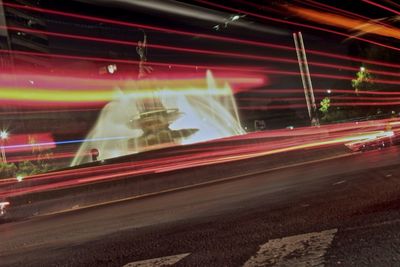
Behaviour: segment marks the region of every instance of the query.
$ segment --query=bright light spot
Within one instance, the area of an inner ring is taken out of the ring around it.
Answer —
[[[385,132],[386,133],[382,136],[390,137],[394,136],[394,132],[392,131],[389,131]]]
[[[3,130],[1,131],[0,132],[0,138],[3,139],[3,140],[8,138],[9,137],[9,133],[7,131]]]
[[[241,17],[238,15],[234,15],[233,17],[232,15],[231,21],[235,21],[239,19]]]
[[[114,74],[117,70],[117,68],[116,64],[111,64],[107,66],[107,70],[110,74]]]
[[[331,94],[332,91],[330,90],[332,89],[328,89],[327,92],[329,94]]]
[[[366,68],[365,70],[365,67],[360,67],[360,70],[361,72],[365,72]]]
[[[287,126],[286,128],[290,130],[293,130],[294,128],[294,126]]]
[[[22,175],[19,175],[15,178],[19,181],[17,182],[22,182],[24,178]]]
[[[5,210],[6,206],[10,205],[10,203],[8,202],[0,202],[0,216],[5,214]]]

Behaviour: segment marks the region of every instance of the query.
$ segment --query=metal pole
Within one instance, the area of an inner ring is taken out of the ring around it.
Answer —
[[[310,72],[309,70],[307,58],[303,39],[301,32],[298,33],[298,34],[300,42],[301,50],[303,58],[303,62],[305,71],[305,75],[307,79],[308,85],[308,91],[309,97],[311,101],[311,108],[315,126],[316,125],[319,125],[319,121],[317,113],[317,106],[316,106],[313,88]]]
[[[301,32],[297,33],[293,33],[293,36],[296,49],[296,52],[299,64],[304,91],[309,116],[312,126],[319,125],[319,122],[317,114],[317,106],[316,106],[311,77],[308,65],[303,38]]]
[[[306,79],[305,78],[305,72],[303,66],[303,61],[301,55],[298,39],[298,37],[296,33],[293,33],[293,35],[296,51],[297,56],[300,70],[300,73],[303,85],[306,102],[308,111],[308,114],[311,121],[312,118],[311,109],[309,96],[308,96]]]

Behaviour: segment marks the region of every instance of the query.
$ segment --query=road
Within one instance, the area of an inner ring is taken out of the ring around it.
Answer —
[[[329,266],[343,266],[358,265],[381,266],[396,265],[400,260],[400,166],[398,166],[400,151],[397,146],[389,149],[376,151],[260,174],[235,180],[162,195],[71,212],[39,217],[24,221],[0,225],[0,266],[122,266],[134,262],[131,266],[155,266],[154,264],[140,265],[139,261],[177,255],[169,260],[179,266],[270,266],[274,263],[280,266],[301,265],[306,266],[322,264]]]

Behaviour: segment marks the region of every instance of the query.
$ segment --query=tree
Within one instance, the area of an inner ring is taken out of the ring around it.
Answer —
[[[15,177],[17,171],[17,167],[14,163],[10,163],[0,162],[0,179],[4,178],[8,178]]]
[[[325,116],[328,113],[330,105],[330,99],[329,97],[325,97],[320,103],[320,109],[319,109]]]
[[[356,78],[352,80],[352,86],[355,90],[358,95],[358,93],[359,91],[364,90],[369,90],[371,89],[373,84],[372,79],[372,77],[368,70],[364,67],[360,67],[360,69],[356,74]]]

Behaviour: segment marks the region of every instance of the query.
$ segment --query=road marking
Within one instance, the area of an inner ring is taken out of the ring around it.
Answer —
[[[334,185],[338,185],[342,184],[346,182],[346,180],[342,180],[340,181],[339,181],[335,183],[332,184]]]
[[[151,267],[166,266],[170,266],[178,262],[189,255],[191,254],[189,253],[184,253],[186,254],[181,254],[163,257],[151,259],[140,261],[132,262],[125,265],[122,267]]]
[[[323,266],[324,260],[324,256],[333,239],[337,229],[326,230],[326,231],[310,233],[287,237],[271,240],[260,246],[260,248],[256,255],[251,257],[244,265],[244,267],[273,266]]]
[[[350,231],[363,229],[372,228],[380,227],[385,225],[389,225],[398,224],[400,223],[400,219],[393,219],[395,220],[383,221],[385,222],[374,223],[366,225],[351,227],[346,228],[341,231]]]

